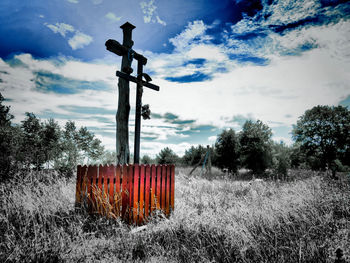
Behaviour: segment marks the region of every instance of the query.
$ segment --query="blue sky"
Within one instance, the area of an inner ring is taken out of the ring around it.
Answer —
[[[116,70],[120,70],[121,59],[105,49],[104,42],[111,38],[122,42],[122,30],[118,27],[128,21],[136,26],[133,32],[134,49],[148,58],[148,62],[144,69],[162,89],[158,92],[146,89],[143,96],[143,104],[150,104],[153,119],[142,122],[141,154],[155,155],[167,145],[181,155],[192,145],[214,143],[217,135],[224,129],[233,128],[238,132],[246,119],[261,120],[272,128],[274,140],[291,143],[291,127],[305,111],[317,105],[350,105],[350,2],[333,0],[274,0],[249,1],[239,0],[195,0],[191,1],[137,0],[69,0],[33,1],[1,0],[0,5],[0,92],[7,98],[17,122],[22,121],[25,112],[33,112],[42,119],[53,118],[62,125],[69,119],[86,126],[100,138],[107,149],[113,150],[115,146],[115,115],[118,100]],[[133,149],[135,85],[131,83],[130,149]]]

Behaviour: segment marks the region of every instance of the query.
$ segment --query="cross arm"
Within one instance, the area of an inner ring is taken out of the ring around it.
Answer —
[[[120,56],[127,54],[129,50],[128,48],[122,45],[117,41],[115,40],[110,39],[106,41],[105,45],[107,50]],[[134,51],[133,55],[135,59],[142,63],[142,65],[146,65],[147,62],[147,58],[146,58],[140,54]]]
[[[116,74],[116,76],[126,79],[133,82],[138,83],[139,81],[136,77],[132,76],[120,71],[117,71]],[[142,86],[144,86],[154,90],[159,91],[159,86],[152,84],[148,82],[142,80]]]

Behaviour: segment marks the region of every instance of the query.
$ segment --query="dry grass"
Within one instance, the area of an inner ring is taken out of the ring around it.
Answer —
[[[168,219],[155,218],[143,231],[131,231],[135,229],[125,225],[119,220],[90,216],[74,207],[75,189],[75,180],[57,179],[54,173],[30,174],[24,179],[0,185],[0,262],[30,261],[35,262],[119,262],[131,261],[162,262],[334,262],[334,251],[339,247],[344,250],[345,255],[350,255],[350,189],[348,180],[332,181],[322,176],[303,171],[294,175],[298,180],[287,182],[263,181],[237,181],[226,178],[216,169],[212,178],[199,177],[199,171],[189,178],[189,168],[178,168],[176,178],[175,213]]]

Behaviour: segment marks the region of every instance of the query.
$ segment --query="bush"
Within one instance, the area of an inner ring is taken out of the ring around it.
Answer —
[[[207,151],[202,145],[198,145],[197,147],[191,146],[191,148],[185,151],[185,153],[183,157],[182,158],[182,162],[184,165],[193,166],[198,164]]]
[[[262,174],[267,168],[271,167],[272,163],[272,139],[271,141],[272,132],[270,128],[259,120],[255,122],[250,121],[246,121],[240,134],[241,155],[242,165],[248,169],[252,170],[256,174]]]
[[[179,157],[169,148],[167,147],[163,149],[162,149],[158,155],[156,157],[157,163],[160,164],[174,164],[178,162],[179,161]]]
[[[240,148],[239,141],[238,137],[233,129],[223,130],[218,136],[215,145],[215,151],[216,155],[214,161],[213,159],[213,164],[217,166],[222,169],[227,169],[231,173],[236,173],[238,169],[240,161]]]

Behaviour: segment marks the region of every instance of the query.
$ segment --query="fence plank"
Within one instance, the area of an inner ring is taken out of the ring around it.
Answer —
[[[116,173],[115,184],[115,188],[116,188],[114,197],[115,205],[115,209],[117,212],[119,217],[120,215],[121,217],[121,211],[122,197],[121,188],[122,190],[121,180],[122,172],[121,174],[122,166],[118,164],[116,167]]]
[[[98,199],[100,202],[99,206],[98,204],[100,214],[104,215],[108,215],[109,203],[107,192],[108,185],[107,182],[107,171],[108,167],[105,165],[106,166],[99,165],[99,170],[98,189],[99,195]]]
[[[167,165],[166,172],[166,216],[169,216],[170,214],[170,186],[171,166],[169,165]]]
[[[113,208],[114,208],[114,188],[115,182],[114,184],[115,174],[115,169],[113,165],[109,165],[111,166],[106,166],[106,178],[108,178],[108,187],[106,191],[109,201],[109,214],[110,216],[112,212],[116,218],[116,216],[117,216]],[[107,187],[107,183],[106,181],[106,185]]]
[[[81,201],[83,201],[85,202],[88,196],[88,189],[87,191],[88,180],[87,176],[88,168],[85,164],[81,169],[81,180],[82,180],[80,192],[81,192]]]
[[[170,203],[171,207],[171,212],[173,212],[175,207],[174,208],[175,194],[175,165],[171,165],[171,199]]]
[[[166,173],[167,165],[162,165],[162,185],[161,189],[162,187],[161,200],[161,208],[164,214],[166,212],[165,205],[166,205],[165,202],[166,185]]]
[[[155,207],[155,203],[156,195],[155,197],[156,191],[156,168],[154,164],[152,164],[151,169],[151,205],[150,209],[151,215]]]
[[[77,174],[76,191],[76,205],[80,203],[81,203],[81,186],[82,182],[81,173],[82,169],[81,165],[78,165],[77,168]]]
[[[133,181],[134,167],[133,165],[129,165],[128,168],[128,183],[129,189],[128,187],[129,197],[129,201],[127,210],[128,216],[128,220],[129,224],[133,222],[133,215],[132,211],[133,205]]]
[[[143,223],[144,219],[144,189],[145,183],[144,185],[145,177],[145,166],[143,165],[141,165],[140,177],[140,181],[139,192],[140,193],[139,200],[139,225],[141,225]]]
[[[134,169],[134,186],[133,205],[133,223],[137,224],[138,220],[139,208],[139,190],[140,172],[140,168],[138,164],[135,164]]]
[[[89,213],[92,213],[94,210],[95,203],[94,205],[95,200],[93,192],[93,189],[96,184],[96,175],[97,171],[96,166],[89,166],[87,167],[87,171],[88,195],[88,201]],[[94,180],[95,178],[95,182]]]
[[[128,201],[128,182],[127,178],[128,172],[128,167],[127,165],[123,165],[121,174],[122,182],[122,211],[121,216],[125,221],[126,219],[126,212]]]
[[[150,196],[150,166],[148,165],[146,165],[145,171],[146,169],[145,175],[146,173],[145,191],[145,207],[144,212],[146,220],[147,219],[149,215]]]
[[[136,165],[98,166],[83,166],[79,165],[77,168],[76,203],[82,203],[84,200],[83,196],[86,194],[88,205],[88,211],[91,213],[99,213],[108,217],[112,216],[115,218],[120,217],[127,223],[140,225],[145,223],[155,209],[161,209],[164,214],[168,217],[174,211],[175,169],[175,165]]]
[[[161,176],[162,168],[161,166],[157,166],[157,183],[156,200],[156,207],[158,210],[161,209],[160,202],[161,204],[161,181],[162,177]]]
[[[104,199],[106,199],[107,201],[108,195],[108,172],[109,168],[108,165],[104,165],[103,167],[104,179],[103,185]]]

